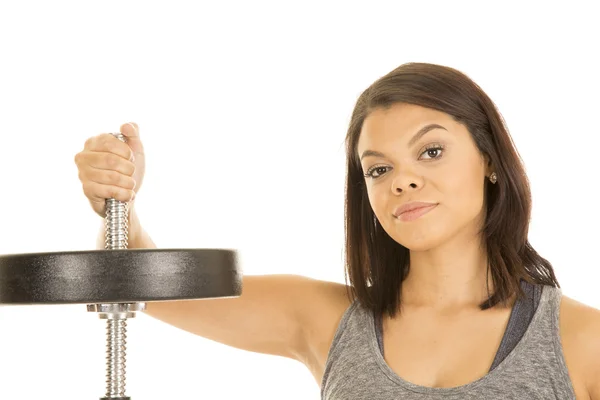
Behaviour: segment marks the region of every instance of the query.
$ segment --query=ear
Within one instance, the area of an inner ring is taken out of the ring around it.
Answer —
[[[493,172],[495,171],[491,159],[488,154],[483,154],[483,156],[485,167],[485,175],[488,176]]]

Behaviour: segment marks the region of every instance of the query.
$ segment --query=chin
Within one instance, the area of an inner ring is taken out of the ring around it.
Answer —
[[[412,252],[425,252],[434,249],[438,243],[434,243],[430,240],[423,240],[419,241],[415,240],[396,240],[394,237],[394,240]]]
[[[449,232],[441,232],[436,229],[430,229],[433,227],[420,227],[416,226],[410,227],[405,226],[400,228],[399,226],[395,225],[391,227],[384,227],[389,236],[395,241],[413,252],[421,252],[430,250],[440,246],[447,240],[449,239],[447,233]]]

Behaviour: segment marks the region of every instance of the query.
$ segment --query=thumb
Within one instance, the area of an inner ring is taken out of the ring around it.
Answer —
[[[120,133],[126,137],[127,143],[135,154],[139,154],[143,153],[143,146],[140,138],[138,125],[134,122],[130,122],[123,124],[120,128]]]
[[[120,133],[121,133],[129,139],[139,139],[139,129],[138,125],[134,122],[129,122],[122,125],[121,125],[120,129]]]

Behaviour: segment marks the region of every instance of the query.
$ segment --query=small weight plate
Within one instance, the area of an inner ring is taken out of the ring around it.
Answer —
[[[235,297],[242,294],[242,275],[236,251],[225,249],[122,249],[43,253],[30,253],[0,256],[0,304],[65,304],[120,303]]]

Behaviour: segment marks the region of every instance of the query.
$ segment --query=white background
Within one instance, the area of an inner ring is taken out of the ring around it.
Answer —
[[[127,2],[3,1],[0,6],[0,254],[93,249],[101,220],[91,210],[81,190],[73,158],[88,137],[115,130],[127,120],[139,123],[147,154],[147,174],[136,205],[143,224],[159,247],[222,247],[239,249],[245,274],[290,273],[343,282],[344,135],[357,95],[376,79],[406,61],[424,61],[448,65],[467,73],[489,94],[505,118],[532,181],[534,207],[529,239],[535,248],[553,264],[565,295],[599,308],[598,213],[599,72],[597,15],[587,3],[518,3],[404,2],[306,1],[299,2]],[[177,330],[143,314],[129,322],[127,393],[134,399],[318,399],[319,387],[301,363],[237,350]],[[82,306],[0,306],[0,399],[96,399],[104,394],[104,323]]]

